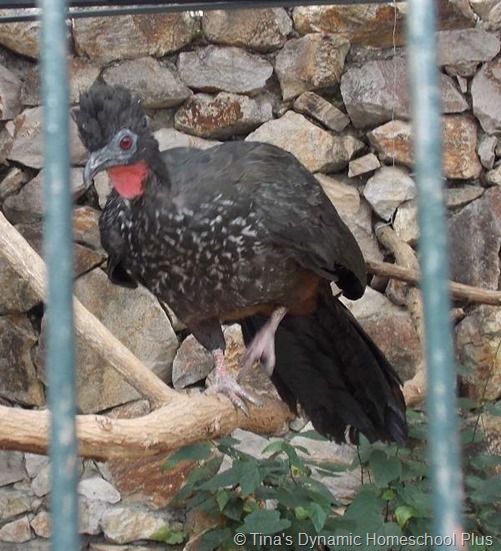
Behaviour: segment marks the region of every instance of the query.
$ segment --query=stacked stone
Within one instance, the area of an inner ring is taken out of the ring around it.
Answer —
[[[376,222],[389,223],[402,241],[415,248],[418,237],[416,189],[412,171],[411,124],[404,29],[405,4],[388,3],[375,5],[307,7],[178,14],[133,15],[73,20],[68,28],[73,49],[70,61],[72,105],[77,103],[79,94],[98,81],[124,85],[142,98],[161,149],[183,146],[209,148],[223,140],[245,139],[272,143],[290,151],[313,172],[357,238],[367,259],[381,261],[388,256],[374,232]],[[452,277],[457,281],[490,289],[500,288],[501,202],[501,69],[499,32],[501,25],[496,2],[460,2],[441,0],[438,38],[444,148],[444,174],[449,221]],[[212,365],[191,337],[179,344],[180,325],[171,312],[144,289],[132,291],[110,285],[103,271],[104,253],[99,242],[97,219],[111,187],[104,173],[88,188],[81,182],[86,153],[71,124],[76,296],[155,373],[178,388],[203,383]],[[38,252],[42,253],[43,179],[40,84],[38,75],[39,23],[0,25],[0,205],[3,212]],[[151,505],[163,506],[178,489],[181,476],[169,479],[158,471],[163,458],[148,462],[113,461],[105,468],[89,462],[82,466],[82,529],[93,551],[127,550],[127,542],[149,539],[163,525],[180,519],[150,510]],[[26,282],[20,280],[0,255],[0,399],[11,406],[45,407],[44,349],[46,328],[42,308]],[[2,452],[0,463],[0,548],[5,549],[47,549],[50,525],[47,513],[48,467],[44,459],[17,452]],[[350,306],[405,379],[412,378],[422,361],[419,331],[410,313],[380,280],[361,300]],[[458,360],[473,371],[467,381],[470,396],[483,398],[486,378],[490,378],[486,398],[495,399],[501,394],[501,368],[496,355],[501,331],[501,308],[485,306],[470,307],[456,327]],[[105,349],[99,354],[78,345],[79,412],[132,416],[146,412],[137,392],[108,365]],[[499,446],[501,427],[493,424],[492,432]]]

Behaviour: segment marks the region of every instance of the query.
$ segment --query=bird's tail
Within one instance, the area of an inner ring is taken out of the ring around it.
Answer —
[[[318,432],[339,442],[349,441],[357,442],[359,433],[364,434],[370,442],[378,440],[404,443],[407,438],[407,429],[404,398],[401,389],[401,381],[383,354],[346,307],[327,291],[320,295],[317,310],[310,315],[298,316],[287,315],[282,321],[276,333],[276,364],[271,378],[283,400],[296,412],[299,403]],[[245,341],[247,345],[266,321],[266,316],[255,315],[240,321]]]

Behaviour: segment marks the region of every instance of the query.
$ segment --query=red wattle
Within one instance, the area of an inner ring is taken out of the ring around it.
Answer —
[[[143,194],[144,190],[144,182],[148,175],[148,165],[144,162],[140,162],[132,165],[116,166],[108,169],[107,171],[110,177],[113,186],[121,196],[127,199],[132,199]]]

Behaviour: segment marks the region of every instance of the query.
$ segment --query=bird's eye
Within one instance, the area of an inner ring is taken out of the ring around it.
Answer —
[[[124,150],[128,150],[132,147],[133,143],[133,139],[129,136],[125,136],[120,140],[119,144],[121,149]]]

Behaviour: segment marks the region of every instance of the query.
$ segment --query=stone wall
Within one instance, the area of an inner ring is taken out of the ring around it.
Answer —
[[[206,149],[223,140],[257,140],[272,143],[292,152],[313,172],[357,238],[367,259],[393,261],[395,251],[374,227],[381,223],[393,229],[398,246],[415,248],[418,235],[415,185],[412,172],[411,130],[404,37],[405,5],[313,7],[185,14],[75,19],[68,28],[71,41],[71,102],[77,103],[79,94],[97,81],[125,85],[142,98],[162,150],[182,145]],[[451,268],[454,280],[490,289],[500,287],[501,203],[501,102],[500,13],[496,2],[440,1],[439,51],[444,138],[444,170],[452,255]],[[102,269],[105,257],[99,242],[97,219],[111,187],[102,173],[88,189],[81,181],[86,154],[72,124],[72,176],[76,270],[75,295],[152,370],[178,388],[203,382],[212,365],[190,337],[181,343],[179,323],[144,288],[134,292],[110,285]],[[31,23],[0,25],[0,203],[3,212],[37,251],[41,251],[43,203],[41,184],[43,178],[40,91],[37,62],[39,25]],[[83,543],[93,551],[127,550],[129,542],[142,541],[149,550],[157,547],[146,542],[161,525],[181,526],[183,515],[161,509],[179,486],[183,473],[160,474],[161,457],[155,463],[115,461],[105,465],[87,461],[82,463],[81,502]],[[26,407],[45,407],[44,353],[45,327],[42,305],[0,256],[0,397],[3,404]],[[18,452],[0,452],[0,548],[7,550],[49,550],[48,459]],[[349,305],[406,380],[412,378],[422,363],[418,316],[410,303],[408,286],[376,276],[363,299]],[[488,377],[487,398],[495,401],[501,394],[501,370],[496,354],[501,328],[501,308],[458,301],[455,312],[458,358],[472,373],[464,379],[467,394],[480,399]],[[137,393],[107,364],[106,351],[98,354],[78,345],[79,411],[134,416],[147,411]],[[499,445],[501,428],[492,423],[492,445]],[[247,447],[259,451],[255,439]],[[345,453],[332,446],[330,453]]]

